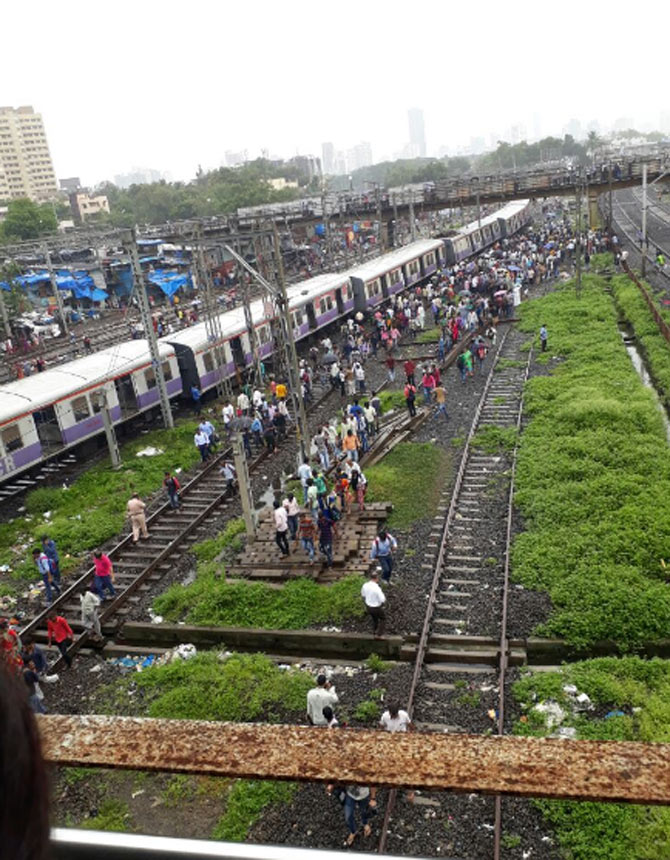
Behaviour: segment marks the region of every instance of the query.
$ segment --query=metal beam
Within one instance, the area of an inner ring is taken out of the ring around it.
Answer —
[[[369,783],[383,786],[595,801],[670,804],[670,744],[602,741],[575,741],[562,739],[430,733],[393,734],[366,730],[324,731],[320,728],[279,725],[224,723],[83,715],[37,716],[44,756],[51,764],[216,775],[230,778],[273,779],[307,782]]]
[[[45,262],[48,272],[52,288],[65,334],[69,335],[69,328],[65,312],[63,300],[58,287],[56,275],[52,263],[49,249],[45,243],[40,247],[45,258]]]

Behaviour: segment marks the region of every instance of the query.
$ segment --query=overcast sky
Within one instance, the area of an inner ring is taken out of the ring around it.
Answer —
[[[653,34],[668,31],[670,3],[645,0],[621,10],[609,3],[566,0],[551,7],[537,2],[455,2],[451,0],[372,0],[344,3],[189,0],[113,0],[17,3],[9,0],[3,10],[3,70],[0,104],[31,104],[43,114],[57,177],[79,175],[85,184],[97,182],[138,165],[170,173],[174,179],[190,179],[200,163],[206,170],[224,163],[226,150],[247,150],[252,158],[266,148],[272,155],[321,154],[321,142],[332,141],[339,150],[370,140],[375,160],[396,155],[408,141],[407,108],[415,106],[424,109],[428,152],[436,156],[443,146],[453,150],[477,137],[505,136],[512,125],[524,126],[529,137],[559,133],[572,117],[608,128],[618,117],[630,117],[638,126],[659,127],[661,113],[670,111],[666,52]]]

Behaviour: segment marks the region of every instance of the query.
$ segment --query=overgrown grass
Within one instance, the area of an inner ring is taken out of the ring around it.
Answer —
[[[474,435],[471,441],[473,447],[481,450],[487,454],[494,454],[504,451],[513,451],[517,437],[517,432],[515,427],[499,427],[495,425],[490,425],[482,424]]]
[[[270,804],[290,802],[299,787],[294,783],[271,781],[249,781],[239,780],[234,783],[227,798],[225,811],[212,832],[212,839],[231,841],[244,841],[251,827],[260,816],[264,809]]]
[[[441,329],[437,325],[418,332],[415,342],[418,343],[430,343],[439,341],[441,334]]]
[[[384,389],[377,394],[381,402],[382,408],[382,415],[393,409],[404,409],[406,406],[403,390],[398,390]]]
[[[367,501],[390,501],[394,506],[388,520],[389,527],[405,528],[424,518],[434,516],[438,505],[441,491],[448,477],[451,463],[449,456],[439,447],[428,443],[405,442],[398,445],[379,463],[365,470],[368,481]]]
[[[210,569],[199,570],[195,582],[187,586],[174,585],[154,601],[154,610],[168,621],[185,620],[189,623],[205,626],[259,627],[273,629],[301,629],[327,623],[337,623],[346,618],[362,616],[365,612],[359,595],[363,579],[357,576],[348,576],[328,586],[318,585],[310,579],[298,579],[288,582],[282,589],[275,589],[264,583],[256,582],[229,584]]]
[[[57,542],[61,557],[61,569],[66,572],[77,566],[83,554],[110,539],[124,526],[126,502],[132,493],[147,495],[161,487],[164,471],[178,467],[189,469],[199,458],[198,452],[193,443],[194,421],[190,419],[171,430],[153,430],[121,448],[123,468],[113,472],[107,459],[95,465],[66,488],[39,488],[28,494],[25,503],[28,516],[0,525],[0,564],[9,564],[12,569],[12,579],[29,581],[39,578],[30,554],[33,544],[38,543],[41,535],[46,532]],[[136,457],[137,452],[148,446],[161,449],[164,453],[151,457]],[[45,518],[45,512],[50,512],[50,517]]]
[[[661,660],[621,659],[607,658],[569,665],[559,672],[530,674],[514,685],[514,694],[526,712],[525,721],[517,724],[517,734],[541,736],[549,733],[542,716],[531,709],[534,703],[549,699],[556,700],[568,714],[562,725],[575,727],[578,739],[631,740],[650,742],[668,742],[670,735],[670,662]],[[556,829],[562,852],[574,860],[656,860],[670,856],[670,809],[666,807],[643,807],[630,804],[605,804],[558,801],[536,801],[547,819]],[[599,718],[574,712],[563,688],[567,684],[574,684],[580,692],[585,692],[599,708],[598,714],[609,708],[609,717]]]
[[[307,691],[314,685],[310,674],[295,670],[283,671],[262,654],[234,654],[223,660],[216,652],[203,652],[188,660],[176,660],[166,665],[148,669],[123,680],[114,688],[124,693],[132,686],[147,716],[158,718],[239,721],[243,722],[261,719],[275,723],[287,712],[304,712]],[[117,703],[112,709],[123,712],[124,699],[123,695],[109,700]]]
[[[82,829],[86,829],[119,832],[126,832],[132,829],[132,822],[129,808],[127,802],[112,798],[103,800],[96,815],[81,821],[77,826]]]
[[[545,320],[551,326],[553,349],[563,358],[548,376],[534,377],[527,387],[526,410],[531,419],[522,437],[518,459],[516,499],[524,517],[527,530],[518,536],[513,547],[513,575],[528,587],[548,590],[553,603],[553,613],[540,632],[564,637],[580,647],[599,639],[614,639],[624,651],[635,647],[643,641],[666,636],[670,625],[670,594],[660,560],[670,556],[670,463],[662,421],[651,393],[642,385],[620,341],[612,299],[603,292],[603,280],[586,274],[581,299],[575,297],[572,283],[559,288],[547,297],[524,304],[522,329],[535,332]]]
[[[127,713],[130,690],[134,702],[139,703],[142,715],[159,718],[246,722],[260,720],[267,722],[294,721],[304,713],[307,691],[314,685],[310,673],[293,669],[284,672],[263,654],[233,654],[224,659],[216,652],[203,652],[186,661],[178,660],[163,666],[154,667],[120,680],[104,693],[107,709],[117,713]],[[298,787],[292,784],[241,780],[233,782],[225,800],[225,810],[213,833],[213,838],[240,841],[245,838],[250,827],[269,803],[289,801]],[[179,775],[173,777],[164,792],[164,801],[170,806],[192,798],[200,790],[192,777]],[[112,801],[114,809],[101,808],[98,818],[90,820],[86,826],[99,829],[127,829],[127,806]],[[226,790],[217,780],[216,793]],[[105,819],[99,822],[104,811]]]

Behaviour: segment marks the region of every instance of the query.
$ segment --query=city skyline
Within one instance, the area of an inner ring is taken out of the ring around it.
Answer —
[[[214,169],[237,157],[313,155],[322,158],[322,143],[329,142],[352,163],[377,162],[420,153],[436,157],[489,148],[500,139],[535,139],[548,135],[559,136],[571,122],[585,130],[596,121],[602,132],[628,119],[640,130],[670,131],[670,102],[662,86],[666,76],[661,52],[648,52],[642,89],[623,63],[608,65],[607,86],[585,83],[583,63],[560,64],[560,74],[548,65],[547,34],[534,39],[535,6],[524,0],[504,9],[492,2],[483,4],[488,27],[477,35],[479,56],[494,56],[498,65],[507,62],[501,47],[511,39],[520,49],[510,52],[509,71],[497,80],[488,63],[476,65],[469,40],[449,39],[449,67],[460,70],[445,83],[442,52],[421,54],[412,74],[403,74],[373,92],[363,81],[335,74],[306,75],[304,63],[312,48],[315,22],[319,22],[319,55],[337,57],[336,69],[354,69],[360,58],[360,45],[372,37],[380,44],[397,45],[406,38],[406,19],[378,0],[356,10],[356,28],[345,17],[316,12],[303,0],[279,7],[264,0],[226,11],[226,66],[243,72],[244,86],[229,88],[221,75],[219,26],[225,17],[222,9],[194,0],[185,19],[174,0],[130,5],[127,0],[94,9],[79,0],[63,0],[57,7],[38,2],[38,12],[14,4],[6,12],[7,32],[30,33],[31,62],[25,63],[25,40],[7,40],[5,66],[22,70],[3,81],[3,103],[14,106],[31,105],[42,114],[57,177],[78,176],[87,187],[141,170],[183,181],[192,180],[198,168]],[[631,31],[593,8],[569,0],[552,24],[550,46],[570,45],[574,39],[574,15],[583,33],[598,32],[598,39],[589,46],[589,65],[601,69],[609,56],[625,55]],[[467,8],[442,8],[421,0],[411,8],[417,25],[430,20],[436,31],[447,22],[451,33],[470,32],[473,23]],[[74,71],[54,49],[60,38],[83,42],[95,38],[98,61],[95,75]],[[179,75],[160,72],[145,50],[148,31],[159,54],[173,44],[172,15],[180,16]],[[415,108],[423,115],[422,131],[413,141],[407,113]],[[233,35],[254,31],[253,63],[247,41]],[[212,94],[220,80],[226,95],[213,107]],[[134,62],[119,63],[120,49]],[[134,20],[129,28],[125,12]]]

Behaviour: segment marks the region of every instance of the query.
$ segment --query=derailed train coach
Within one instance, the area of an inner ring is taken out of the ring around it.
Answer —
[[[70,362],[38,374],[0,386],[0,479],[14,474],[104,431],[101,410],[105,402],[113,422],[118,423],[157,405],[159,400],[155,370],[152,364],[147,342],[143,340],[133,340]],[[169,396],[177,396],[182,390],[182,382],[174,348],[161,342],[159,350]]]

